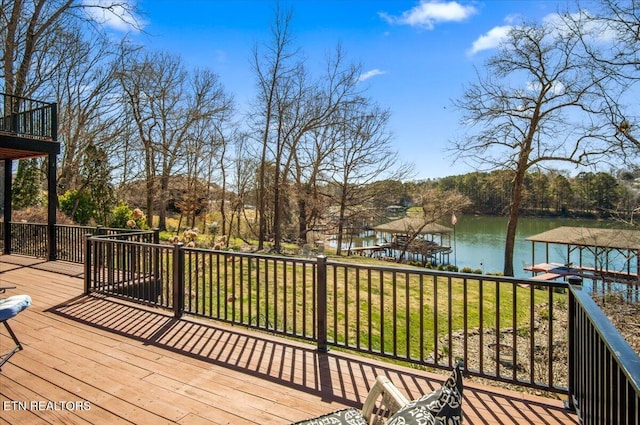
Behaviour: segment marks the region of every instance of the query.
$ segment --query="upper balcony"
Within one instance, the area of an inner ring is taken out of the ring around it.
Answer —
[[[60,145],[57,141],[57,104],[0,93],[2,98],[0,114],[0,160],[13,159],[22,159],[60,153]]]

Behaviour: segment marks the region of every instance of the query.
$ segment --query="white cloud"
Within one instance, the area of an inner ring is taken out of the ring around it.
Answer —
[[[600,43],[609,43],[617,41],[617,35],[615,30],[605,22],[595,20],[588,10],[582,10],[579,12],[573,13],[568,17],[572,20],[582,22],[583,26],[582,30],[590,40]],[[557,36],[568,36],[573,30],[567,26],[565,20],[559,15],[554,13],[548,15],[543,18],[543,23],[550,26],[555,29]]]
[[[564,84],[560,81],[552,82],[552,86],[550,91],[552,95],[556,96],[561,95],[565,92],[566,88]],[[535,82],[529,81],[526,85],[527,90],[536,93],[540,92],[542,90],[542,86],[539,82]]]
[[[385,13],[379,15],[389,23],[422,27],[428,29],[433,29],[436,23],[445,22],[460,22],[465,20],[477,12],[476,8],[472,6],[464,6],[455,1],[444,2],[439,0],[421,0],[420,4],[409,10],[404,12],[401,16],[397,17],[391,16]]]
[[[484,50],[496,49],[507,36],[510,30],[516,26],[511,25],[522,18],[515,15],[504,18],[507,25],[494,27],[474,41],[471,48],[469,49],[468,54],[472,55]],[[583,30],[588,37],[594,41],[601,43],[611,42],[615,40],[614,32],[609,28],[601,23],[597,23],[590,19],[589,11],[584,10],[576,14],[572,14],[571,18],[575,20],[581,20],[584,24]],[[552,30],[549,34],[550,37],[567,37],[574,31],[567,24],[564,18],[555,12],[542,17],[542,24]]]
[[[357,82],[361,82],[369,79],[376,76],[386,74],[386,72],[378,69],[375,69],[368,71],[360,75]]]
[[[112,29],[123,32],[136,31],[140,29],[143,25],[141,19],[133,14],[135,6],[134,0],[128,0],[117,2],[110,0],[83,0],[82,3],[85,8],[85,12],[93,19],[100,24]]]
[[[475,54],[481,51],[486,50],[493,49],[499,46],[502,41],[506,38],[509,32],[513,27],[512,25],[507,25],[503,26],[498,26],[493,28],[486,33],[482,35],[477,39],[473,43],[471,49],[469,50],[469,54]]]

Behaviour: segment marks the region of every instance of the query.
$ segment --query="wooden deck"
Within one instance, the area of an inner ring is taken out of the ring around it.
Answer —
[[[311,345],[207,321],[188,318],[175,320],[170,313],[110,298],[82,295],[81,267],[61,262],[47,263],[17,256],[1,256],[0,261],[0,285],[16,285],[7,294],[30,294],[34,305],[9,321],[25,348],[2,367],[0,374],[0,424],[114,424],[123,423],[146,424],[176,423],[183,424],[285,424],[347,406],[360,407],[376,375],[385,374],[410,400],[439,386],[447,375],[423,372],[332,350],[328,353],[319,353]],[[466,424],[576,424],[576,416],[562,408],[561,401],[484,386],[466,380],[463,406]],[[4,327],[0,327],[0,352],[6,351],[10,342]]]

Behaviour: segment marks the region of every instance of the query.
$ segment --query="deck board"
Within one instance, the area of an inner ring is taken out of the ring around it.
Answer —
[[[100,296],[83,296],[82,269],[75,265],[47,263],[17,256],[1,256],[0,261],[0,285],[16,285],[7,294],[28,293],[34,304],[9,322],[25,347],[4,365],[0,374],[0,424],[124,424],[285,424],[348,406],[360,407],[377,375],[384,374],[411,400],[440,386],[446,375],[425,372],[334,350],[319,354],[313,345],[195,318],[175,319],[170,312]],[[482,385],[466,379],[463,405],[466,424],[577,424],[576,416],[562,408],[562,401]],[[88,402],[90,410],[46,410],[46,402]],[[9,345],[8,336],[3,326],[0,330],[0,352]]]

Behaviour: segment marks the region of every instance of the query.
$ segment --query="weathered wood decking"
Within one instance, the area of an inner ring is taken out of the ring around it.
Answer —
[[[265,334],[196,319],[174,319],[170,313],[100,296],[82,296],[81,267],[61,262],[45,262],[13,256],[2,256],[0,260],[0,285],[16,285],[7,294],[25,293],[32,296],[33,306],[9,322],[26,349],[15,354],[0,372],[0,424],[50,423],[55,424],[114,424],[119,423],[152,424],[168,423],[193,424],[285,424],[347,406],[360,407],[376,375],[385,374],[410,400],[439,386],[447,375],[428,373],[340,352],[318,353],[314,346]],[[466,379],[463,405],[466,424],[576,424],[576,416],[563,409],[560,401],[479,385]],[[0,330],[0,351],[4,353],[10,342],[3,326]]]

